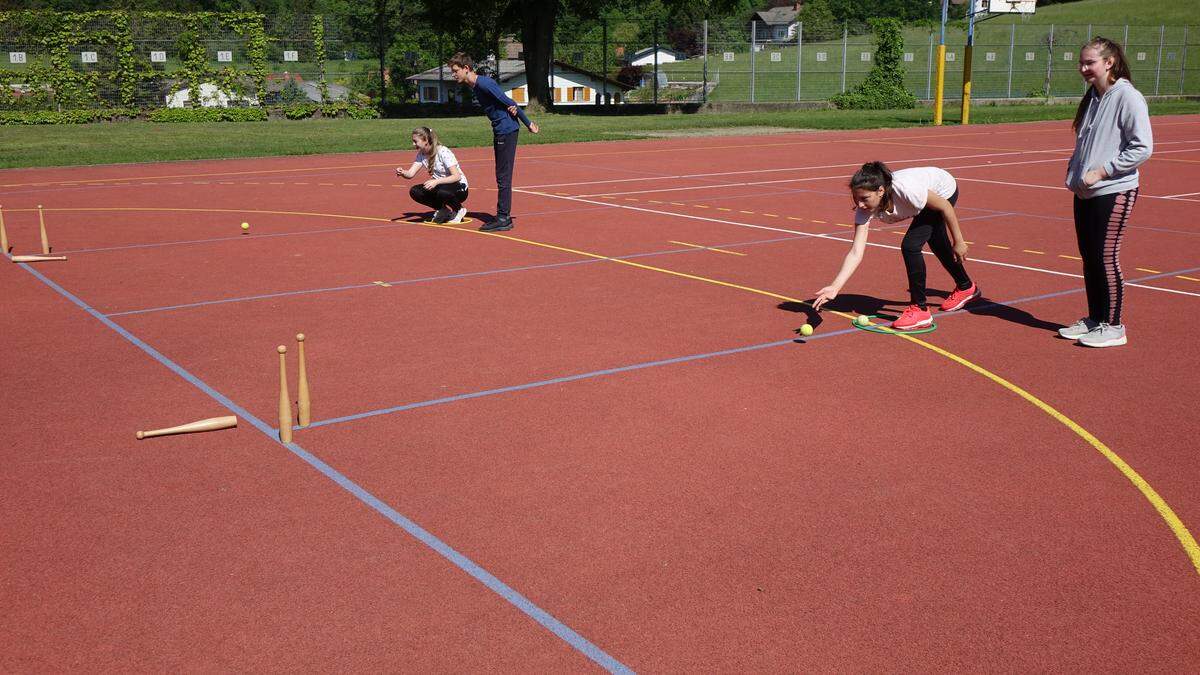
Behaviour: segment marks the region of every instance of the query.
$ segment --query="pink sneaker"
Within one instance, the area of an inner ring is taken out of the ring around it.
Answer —
[[[901,331],[914,330],[930,326],[932,323],[932,314],[927,310],[923,310],[914,304],[907,307],[898,319],[891,324],[891,328]]]
[[[971,300],[980,296],[981,293],[974,282],[968,289],[959,290],[957,289],[952,292],[940,306],[940,310],[944,312],[950,312],[960,309]]]

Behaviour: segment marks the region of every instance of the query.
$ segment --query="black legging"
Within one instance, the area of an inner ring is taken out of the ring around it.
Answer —
[[[434,190],[427,190],[421,183],[410,187],[410,196],[414,201],[437,210],[446,207],[456,211],[460,209],[467,198],[468,189],[461,182],[452,184],[438,184]]]
[[[1120,248],[1127,220],[1135,204],[1138,192],[1137,188],[1128,191],[1103,195],[1086,199],[1074,198],[1074,217],[1078,245],[1082,262],[1088,305],[1088,317],[1095,322],[1121,326],[1123,306],[1123,277],[1119,261]]]
[[[971,287],[972,283],[963,265],[955,260],[953,248],[941,212],[926,206],[913,219],[902,241],[901,248],[909,282],[910,302],[923,308],[927,307],[926,286],[926,267],[922,250],[926,243],[956,283],[956,288],[964,290]],[[957,203],[958,190],[948,200],[952,206]]]

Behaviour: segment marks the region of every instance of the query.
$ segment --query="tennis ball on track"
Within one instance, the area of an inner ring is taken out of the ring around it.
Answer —
[[[250,227],[249,223],[245,222],[242,222],[240,228],[244,231],[248,231]]]
[[[814,331],[813,327],[809,324],[805,323],[800,328],[800,335],[807,337],[812,335]]]
[[[870,325],[870,317],[867,315],[860,315],[855,318],[856,325],[864,327]]]

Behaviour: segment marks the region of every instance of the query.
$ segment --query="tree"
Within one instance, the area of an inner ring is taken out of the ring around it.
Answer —
[[[810,0],[804,3],[800,18],[802,22],[806,40],[820,40],[829,38],[833,33],[838,22],[832,11],[828,0]]]
[[[554,59],[555,33],[560,19],[595,20],[609,12],[633,12],[643,16],[675,16],[709,12],[717,16],[746,5],[747,0],[600,0],[484,0],[469,3],[445,4],[443,0],[424,0],[436,27],[459,36],[482,35],[502,35],[514,30],[521,36],[530,100],[549,108],[554,104],[549,81],[550,64]],[[495,50],[489,45],[488,49],[475,51],[476,57]],[[651,24],[643,22],[647,31]]]
[[[869,24],[873,30],[876,47],[875,64],[864,81],[851,90],[833,97],[832,101],[839,108],[876,109],[913,108],[917,98],[904,87],[903,44],[902,24],[896,19],[869,19]]]

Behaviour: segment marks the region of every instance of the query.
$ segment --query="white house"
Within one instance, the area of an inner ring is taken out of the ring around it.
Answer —
[[[621,103],[624,94],[634,87],[618,82],[555,60],[551,67],[553,97],[556,105],[597,105],[605,91],[612,103]],[[449,66],[442,66],[440,74],[437,67],[406,78],[417,85],[418,102],[425,103],[469,102],[472,98],[470,93],[458,85],[451,76]],[[528,84],[523,60],[503,59],[499,63],[499,73],[494,76],[501,88],[513,101],[522,106],[528,103]]]
[[[633,53],[629,58],[629,65],[640,66],[653,66],[655,62],[655,47],[649,47]],[[669,63],[687,59],[686,55],[660,46],[657,50],[658,52],[657,64]]]
[[[214,84],[206,82],[200,85],[199,100],[202,107],[230,107],[231,103],[242,103],[246,105],[255,106],[260,105],[256,97],[239,97],[234,93],[221,90]],[[191,88],[184,88],[174,92],[166,97],[166,108],[182,108],[190,106]]]
[[[774,8],[756,12],[752,18],[755,29],[755,40],[761,42],[779,42],[795,40],[800,14],[803,2],[797,1],[794,5]]]

